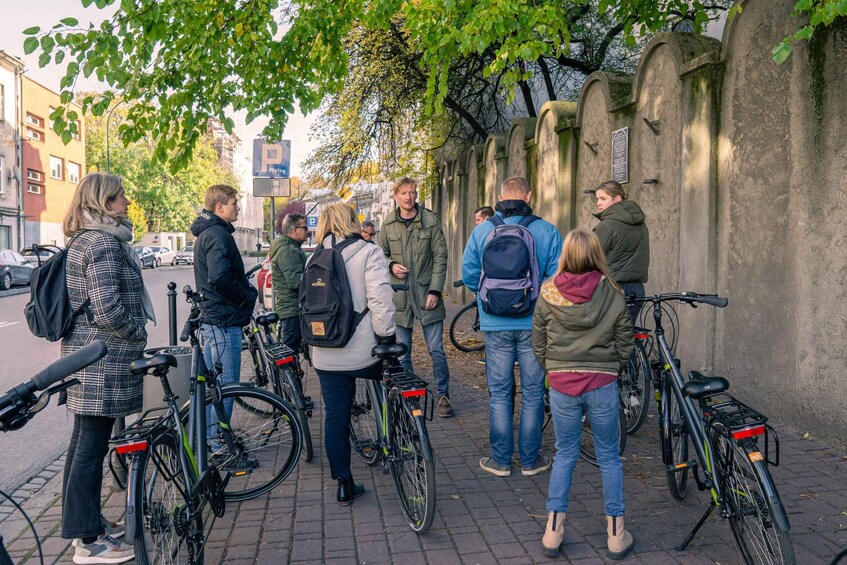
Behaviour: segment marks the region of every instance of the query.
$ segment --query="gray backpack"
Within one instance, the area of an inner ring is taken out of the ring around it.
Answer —
[[[524,317],[532,313],[540,291],[540,276],[534,236],[526,227],[539,218],[533,215],[525,216],[516,224],[506,224],[500,216],[496,215],[487,219],[496,226],[488,235],[482,253],[482,262],[479,295],[483,310],[490,315],[509,317]]]

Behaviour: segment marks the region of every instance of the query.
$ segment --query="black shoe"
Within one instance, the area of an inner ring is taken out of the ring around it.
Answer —
[[[340,505],[345,506],[352,504],[354,498],[361,496],[365,493],[365,489],[363,485],[359,485],[354,483],[353,479],[338,479],[337,501]]]

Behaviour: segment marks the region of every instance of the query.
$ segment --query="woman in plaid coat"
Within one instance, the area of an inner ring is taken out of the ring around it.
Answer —
[[[115,418],[140,411],[142,404],[142,377],[130,374],[129,363],[141,357],[147,341],[146,319],[153,319],[152,305],[143,285],[140,261],[130,246],[133,237],[132,224],[126,219],[129,200],[125,197],[121,177],[93,172],[80,182],[63,225],[66,236],[70,237],[66,259],[67,288],[72,308],[84,310],[75,320],[74,327],[62,340],[61,351],[63,356],[75,351],[98,339],[107,343],[108,353],[105,358],[74,374],[81,384],[68,389],[68,406],[74,417],[74,426],[64,469],[62,538],[75,540],[74,563],[120,563],[134,558],[132,547],[115,539],[124,533],[122,526],[109,522],[102,517],[100,499],[103,475],[103,463]]]

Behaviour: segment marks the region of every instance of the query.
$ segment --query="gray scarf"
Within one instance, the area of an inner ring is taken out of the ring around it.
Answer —
[[[86,212],[84,216],[84,223],[81,229],[90,230],[95,230],[110,234],[120,242],[125,255],[141,276],[143,267],[138,254],[134,252],[129,243],[133,240],[133,225],[128,219],[122,218],[117,219],[105,214],[98,219],[94,219]],[[156,324],[155,314],[152,303],[142,278],[142,302],[145,318]]]

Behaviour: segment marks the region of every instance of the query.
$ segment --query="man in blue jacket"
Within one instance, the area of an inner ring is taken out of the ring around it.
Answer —
[[[479,303],[480,324],[485,344],[486,364],[486,376],[490,395],[489,408],[490,439],[492,454],[479,460],[482,469],[497,476],[504,477],[511,475],[511,460],[514,450],[513,422],[514,408],[514,367],[516,360],[519,366],[522,395],[518,443],[522,474],[528,477],[550,469],[550,460],[540,455],[541,435],[543,420],[544,372],[533,352],[531,338],[532,312],[523,317],[506,317],[488,314]],[[535,250],[541,282],[555,274],[562,247],[562,237],[554,225],[541,219],[536,219],[526,226],[535,241]],[[512,177],[503,182],[495,214],[507,224],[518,224],[523,217],[532,215],[530,186],[523,177]],[[464,252],[462,262],[463,283],[475,293],[479,290],[484,248],[489,235],[495,227],[495,223],[488,219],[475,226]]]

